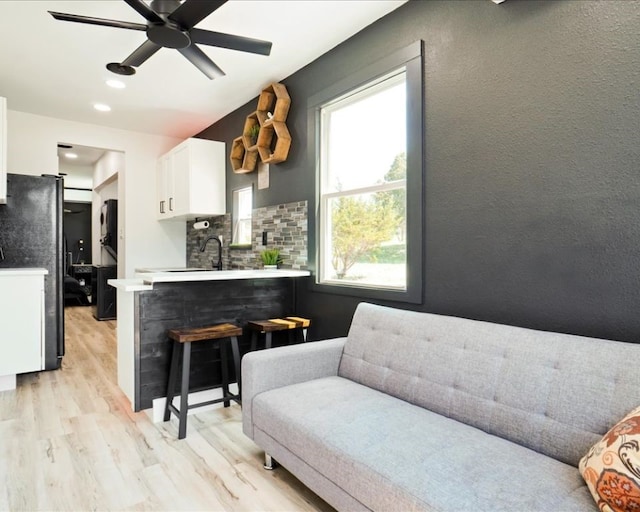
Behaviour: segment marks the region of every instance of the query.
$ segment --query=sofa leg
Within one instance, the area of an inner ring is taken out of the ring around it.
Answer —
[[[275,469],[276,465],[276,461],[267,453],[265,451],[265,461],[262,467],[266,470],[271,470]]]

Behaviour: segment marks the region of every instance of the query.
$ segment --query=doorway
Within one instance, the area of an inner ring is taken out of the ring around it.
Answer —
[[[64,240],[64,301],[65,307],[73,305],[90,306],[94,296],[92,278],[92,211],[94,167],[104,153],[104,149],[66,143],[58,143],[58,171],[64,178],[63,236]]]

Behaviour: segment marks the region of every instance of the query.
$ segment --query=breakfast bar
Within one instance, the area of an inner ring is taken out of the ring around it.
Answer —
[[[294,315],[296,290],[300,280],[311,274],[306,270],[246,270],[204,271],[197,269],[140,269],[133,279],[114,279],[107,282],[117,289],[118,384],[129,399],[134,411],[152,408],[154,400],[165,397],[171,346],[166,334],[169,329],[194,327],[227,322],[242,326],[257,318],[272,318]],[[203,390],[219,386],[222,378],[220,350],[216,344],[205,342],[194,348],[191,370],[191,391]],[[248,351],[250,344],[248,335],[240,338],[240,353]],[[234,370],[230,366],[229,371],[233,376]]]

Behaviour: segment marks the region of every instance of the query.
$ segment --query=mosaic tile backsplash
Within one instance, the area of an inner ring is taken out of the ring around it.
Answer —
[[[223,236],[223,269],[254,269],[263,267],[259,253],[266,248],[279,248],[283,261],[279,268],[296,269],[307,269],[308,217],[307,200],[259,208],[252,211],[252,247],[245,249],[230,249],[232,230],[230,214],[208,219],[211,225],[206,230],[193,230],[193,220],[187,223],[187,266],[212,268],[212,261],[217,261],[217,243],[213,241],[209,242],[204,252],[199,251],[203,243],[211,235]],[[264,232],[267,232],[267,246],[262,245]]]

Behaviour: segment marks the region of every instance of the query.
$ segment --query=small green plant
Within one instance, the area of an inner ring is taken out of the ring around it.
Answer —
[[[281,258],[279,249],[266,249],[260,252],[260,256],[262,261],[264,265],[277,265],[282,262],[282,258]]]
[[[258,135],[260,130],[260,126],[257,124],[253,124],[249,129],[247,133],[247,135],[250,139],[254,146],[257,141]]]

